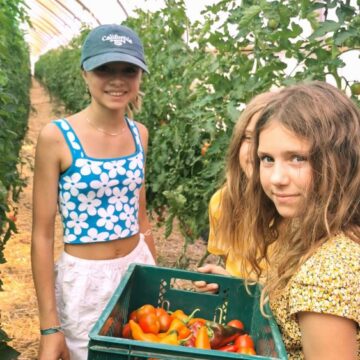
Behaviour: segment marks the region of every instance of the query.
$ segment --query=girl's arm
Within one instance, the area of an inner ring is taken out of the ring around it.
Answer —
[[[31,252],[31,258],[33,277],[38,302],[40,326],[41,329],[51,328],[60,325],[56,307],[54,277],[54,238],[55,218],[57,210],[57,197],[59,173],[60,172],[59,141],[54,124],[46,126],[42,131],[39,137],[36,150],[33,190],[33,218]],[[54,334],[41,336],[39,355],[39,359],[44,359],[48,360],[69,359],[64,336],[60,331]]]
[[[151,227],[148,217],[147,213],[146,198],[146,194],[145,179],[141,188],[139,198],[139,220],[140,232],[144,234],[146,242],[152,254],[156,263],[156,251],[154,239],[152,234]],[[136,123],[140,133],[141,139],[145,154],[147,153],[148,145],[148,131],[146,127],[140,123]],[[145,172],[145,163],[144,165],[144,174]]]
[[[356,323],[348,318],[327,314],[311,312],[301,312],[297,314],[302,338],[302,345],[304,354],[306,360],[358,360],[358,347],[356,337]]]

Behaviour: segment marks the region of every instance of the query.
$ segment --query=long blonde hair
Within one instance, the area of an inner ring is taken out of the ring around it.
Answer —
[[[264,110],[256,125],[254,144],[254,161],[253,174],[246,193],[247,205],[245,224],[246,237],[251,237],[252,241],[246,252],[246,257],[259,278],[262,274],[260,263],[263,259],[269,259],[272,270],[268,278],[262,294],[262,303],[267,301],[268,295],[275,294],[279,290],[283,289],[302,263],[309,257],[314,250],[336,234],[342,233],[359,243],[360,232],[360,111],[350,99],[338,89],[324,82],[315,81],[310,83],[291,86],[282,90],[272,99]],[[260,182],[260,162],[256,154],[259,143],[259,134],[273,119],[298,136],[310,142],[309,161],[312,167],[313,177],[312,184],[304,204],[304,213],[301,219],[282,220],[271,200],[265,195]],[[276,251],[268,258],[268,248],[276,241]]]
[[[217,246],[225,251],[231,248],[236,252],[240,253],[243,246],[243,216],[245,209],[244,193],[249,180],[240,165],[239,158],[240,148],[244,141],[246,133],[246,128],[254,116],[263,110],[266,105],[273,96],[273,92],[265,92],[254,97],[248,104],[245,109],[241,114],[234,128],[229,146],[227,155],[225,183],[222,191],[221,198],[219,223],[216,230]]]

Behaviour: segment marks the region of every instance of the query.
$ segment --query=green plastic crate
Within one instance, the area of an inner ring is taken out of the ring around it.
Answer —
[[[166,360],[205,359],[209,360],[234,359],[283,360],[287,359],[286,351],[276,323],[272,316],[266,318],[261,315],[259,305],[259,285],[250,286],[250,295],[246,290],[243,280],[219,275],[209,274],[177,269],[136,264],[131,264],[112,297],[90,333],[89,352],[88,360],[116,360],[121,359],[144,360],[150,358]],[[168,310],[173,311],[180,309],[189,314],[196,308],[200,309],[196,316],[226,324],[231,319],[240,319],[244,324],[245,328],[253,338],[257,355],[253,355],[197,349],[183,346],[174,346],[131,340],[113,336],[116,330],[116,323],[125,324],[131,311],[145,304],[151,304],[155,306],[162,306]],[[220,284],[218,294],[199,293],[187,286],[197,280],[204,280],[208,282]],[[110,316],[116,321],[106,330],[103,330]],[[266,312],[270,313],[269,307]]]

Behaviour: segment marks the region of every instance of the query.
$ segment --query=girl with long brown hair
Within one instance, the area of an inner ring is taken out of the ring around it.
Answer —
[[[249,247],[239,249],[251,265],[251,270],[243,266],[243,272],[256,273],[258,279],[265,277],[266,281],[261,295],[261,306],[268,302],[279,325],[290,359],[332,359],[353,360],[360,359],[359,343],[360,297],[360,112],[357,106],[339,90],[323,81],[289,86],[276,94],[263,111],[255,127],[253,172],[246,195],[246,206],[244,228]],[[265,260],[268,264],[266,273],[262,265]]]

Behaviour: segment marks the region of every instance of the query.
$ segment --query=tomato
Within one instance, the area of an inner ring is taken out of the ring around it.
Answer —
[[[10,212],[6,214],[7,218],[11,221],[14,222],[18,221],[17,220],[16,216],[14,212]]]
[[[150,313],[155,314],[155,307],[153,305],[149,304],[145,304],[136,310],[136,316],[138,320],[141,316],[142,316]]]
[[[244,329],[244,325],[240,320],[236,319],[230,321],[226,324],[229,326],[235,327],[240,329]]]
[[[277,20],[278,19],[273,18],[269,19],[268,24],[269,28],[273,30],[277,29],[279,25],[279,21]]]
[[[242,347],[238,349],[237,352],[238,353],[253,355],[256,355],[256,352],[254,348],[252,347]]]
[[[129,316],[129,320],[132,320],[136,322],[138,321],[137,314],[137,310],[135,310],[131,312]]]
[[[202,147],[201,150],[201,155],[204,156],[205,156],[207,152],[209,147],[210,147],[210,143],[209,142],[205,142]]]
[[[160,330],[161,332],[165,332],[169,329],[172,319],[169,313],[164,309],[160,307],[158,307],[155,309],[155,313],[159,321],[160,325]]]
[[[254,344],[253,340],[250,335],[246,334],[242,335],[241,335],[235,339],[234,343],[238,346],[239,350],[241,348],[254,348]]]
[[[360,95],[360,82],[356,82],[352,84],[351,87],[351,91],[353,95]]]
[[[146,333],[158,334],[160,330],[160,323],[155,313],[148,313],[143,315],[138,318],[138,323],[145,334]]]
[[[132,339],[132,337],[130,325],[131,324],[127,323],[123,326],[121,334],[123,338]]]

